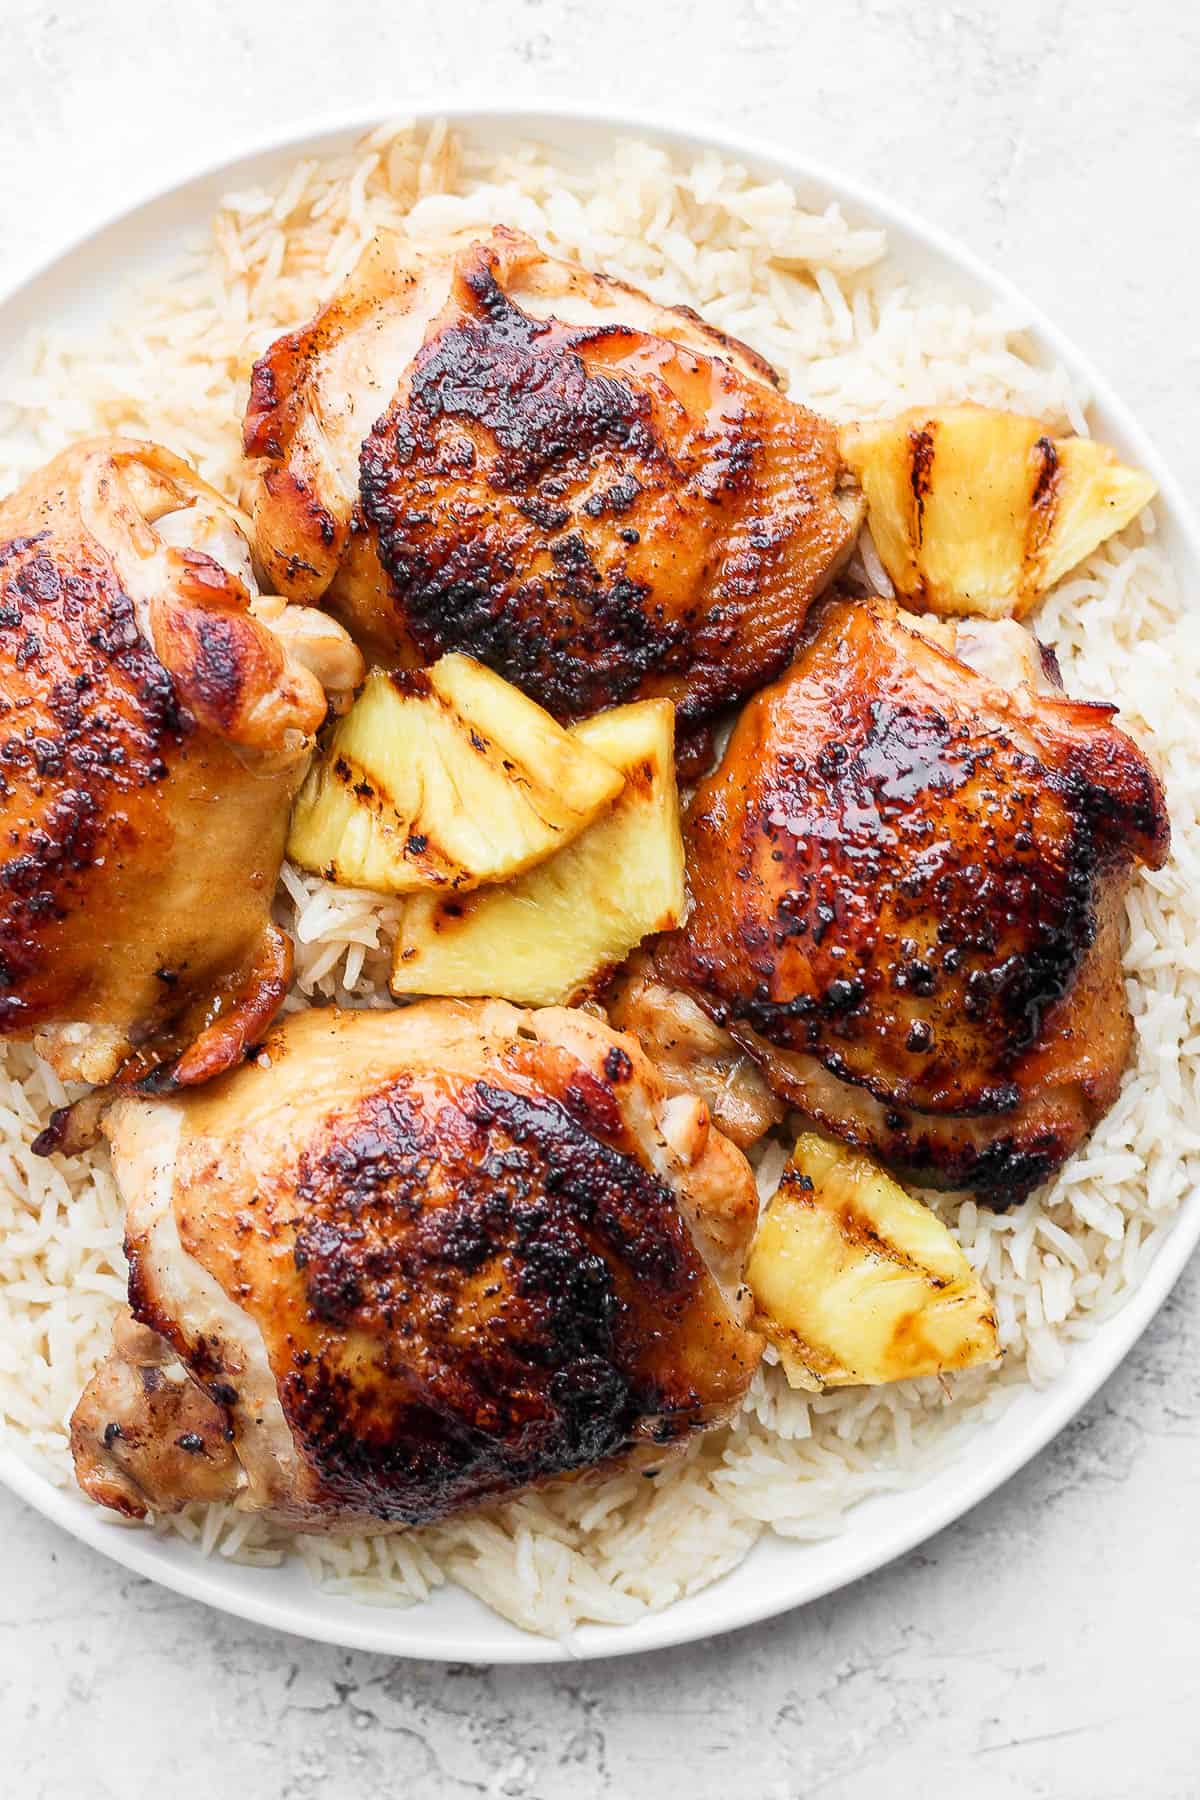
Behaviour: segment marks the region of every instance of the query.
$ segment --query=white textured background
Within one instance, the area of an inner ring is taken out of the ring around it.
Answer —
[[[325,1649],[237,1624],[125,1575],[0,1493],[0,1795],[10,1800],[428,1800],[481,1794],[544,1800],[687,1795],[693,1800],[969,1796],[971,1800],[1193,1800],[1200,1792],[1200,1276],[1195,1266],[1137,1351],[1078,1423],[992,1501],[892,1570],[776,1624],[704,1646],[636,1661],[510,1672],[410,1664]],[[982,0],[945,6],[872,0],[114,0],[96,5],[0,0],[0,276],[134,193],[266,132],[337,108],[394,113],[425,92],[654,107],[764,134],[888,189],[1010,272],[1116,381],[1187,482],[1200,481],[1196,407],[1200,370],[1200,10],[1192,0]]]

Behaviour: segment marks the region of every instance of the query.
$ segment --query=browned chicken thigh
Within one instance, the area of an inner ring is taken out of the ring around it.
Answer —
[[[1005,689],[902,623],[890,602],[825,603],[793,667],[742,712],[720,767],[697,789],[686,824],[693,909],[686,928],[660,939],[654,958],[659,979],[682,986],[758,1060],[776,1092],[832,1132],[875,1151],[904,1174],[930,1184],[973,1188],[993,1199],[1013,1199],[1050,1176],[1114,1100],[1132,1040],[1120,965],[1121,896],[1134,859],[1159,867],[1167,851],[1168,825],[1161,788],[1141,751],[1111,722],[1114,709],[1038,690],[1029,675]],[[1023,672],[1011,654],[995,666]]]
[[[329,632],[337,634],[332,671],[352,680],[359,658],[335,625],[291,634],[295,650],[251,613],[249,554],[236,512],[177,458],[151,444],[114,439],[85,442],[61,454],[0,507],[0,1035],[30,1036],[63,1076],[98,1082],[134,1075],[174,1057],[179,1082],[198,1080],[231,1063],[266,1025],[284,996],[290,968],[290,945],[269,919],[290,801],[305,771],[312,735],[326,715],[326,696],[315,669],[329,672]]]
[[[383,662],[430,662],[447,650],[469,651],[565,720],[638,695],[670,696],[685,730],[776,674],[790,656],[808,606],[851,550],[859,503],[834,499],[840,468],[833,428],[781,395],[762,360],[683,309],[661,308],[633,289],[544,256],[530,239],[499,227],[487,241],[453,240],[434,250],[381,236],[342,290],[309,326],[278,341],[256,367],[245,431],[246,454],[257,461],[252,500],[260,559],[282,593],[327,603]]]
[[[752,1176],[743,1156],[712,1128],[703,1101],[672,1094],[632,1040],[576,1010],[521,1011],[502,1002],[429,1002],[392,1013],[309,1011],[274,1025],[256,1059],[204,1089],[166,1100],[122,1098],[105,1123],[127,1215],[131,1305],[144,1334],[133,1342],[128,1324],[78,1406],[72,1428],[77,1474],[87,1493],[133,1516],[216,1495],[310,1528],[422,1522],[555,1475],[666,1446],[731,1415],[759,1360],[740,1278],[757,1211]],[[186,1381],[191,1423],[180,1432],[183,1402],[163,1384]],[[126,1371],[159,1370],[148,1387]]]

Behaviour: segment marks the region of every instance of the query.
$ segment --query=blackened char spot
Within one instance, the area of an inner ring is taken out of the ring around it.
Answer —
[[[909,432],[910,485],[915,507],[915,541],[919,546],[923,540],[925,500],[930,488],[935,450],[934,431],[931,425]]]
[[[207,715],[227,729],[237,713],[243,686],[243,649],[239,622],[223,613],[200,610],[189,616],[195,645],[195,654],[190,674],[190,681],[198,703]]]
[[[362,1303],[364,1290],[357,1266],[358,1249],[364,1235],[361,1227],[346,1221],[335,1223],[317,1218],[304,1221],[297,1230],[293,1255],[296,1268],[303,1273],[313,1313],[328,1324],[346,1325]]]
[[[1053,440],[1043,435],[1035,445],[1035,454],[1038,460],[1038,470],[1033,491],[1031,503],[1035,513],[1054,510],[1060,469],[1059,457]]]
[[[62,581],[59,571],[49,554],[39,553],[25,564],[13,582],[13,587],[35,605],[48,604],[60,600],[62,592]]]

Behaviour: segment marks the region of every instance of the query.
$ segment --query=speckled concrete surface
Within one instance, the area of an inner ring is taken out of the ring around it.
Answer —
[[[494,1795],[544,1800],[686,1794],[700,1800],[971,1794],[972,1800],[1177,1800],[1200,1795],[1200,1561],[1200,1269],[1193,1268],[1137,1351],[1081,1419],[1023,1475],[967,1519],[886,1573],[769,1627],[648,1660],[509,1672],[400,1663],[313,1646],[234,1623],[123,1574],[0,1493],[0,1793],[15,1800],[138,1799],[372,1800]],[[360,0],[71,6],[0,0],[6,84],[0,139],[0,276],[135,190],[272,127],[353,106],[389,114],[425,90],[664,107],[774,137],[886,188],[1006,267],[1109,372],[1193,488],[1200,479],[1195,413],[1200,347],[1194,291],[1200,182],[1200,11],[1168,0],[992,0],[947,6],[878,0],[606,0],[462,0],[455,6]]]

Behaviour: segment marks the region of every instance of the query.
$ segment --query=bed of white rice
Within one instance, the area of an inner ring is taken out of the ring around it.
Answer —
[[[444,1581],[459,1582],[525,1628],[560,1635],[582,1620],[623,1622],[707,1584],[739,1561],[765,1529],[807,1539],[836,1533],[847,1509],[868,1495],[923,1479],[1020,1385],[1053,1383],[1073,1349],[1137,1284],[1200,1169],[1200,757],[1200,631],[1187,619],[1150,512],[1051,595],[1035,623],[1057,650],[1071,692],[1120,699],[1126,723],[1149,740],[1167,783],[1176,837],[1169,866],[1136,882],[1128,902],[1127,989],[1137,1024],[1137,1052],[1118,1104],[1050,1191],[1001,1216],[970,1203],[944,1212],[995,1296],[1005,1354],[1000,1367],[938,1381],[802,1397],[764,1368],[743,1415],[654,1482],[622,1474],[585,1478],[444,1526],[383,1538],[285,1539],[224,1506],[161,1523],[222,1555],[269,1563],[297,1553],[317,1579],[379,1604],[419,1602]],[[712,154],[680,167],[646,143],[620,142],[607,160],[583,169],[556,164],[535,143],[490,161],[447,131],[382,128],[338,161],[300,163],[277,188],[230,194],[195,253],[87,338],[47,331],[5,390],[0,420],[1,488],[70,437],[103,429],[153,436],[192,458],[213,482],[237,494],[240,416],[250,362],[278,330],[307,317],[381,223],[417,234],[500,220],[525,228],[549,247],[698,308],[714,323],[750,341],[788,375],[792,393],[838,419],[964,396],[1018,407],[1085,431],[1085,396],[1022,354],[1021,320],[910,291],[888,270],[882,233],[801,211],[786,184],[762,184]],[[0,1432],[58,1481],[70,1480],[65,1424],[124,1295],[120,1218],[104,1151],[71,1163],[39,1161],[26,1148],[62,1089],[26,1049],[9,1048],[0,1080]],[[296,1006],[314,997],[384,1005],[388,904],[285,870],[277,905],[297,944]],[[765,1186],[777,1175],[783,1152],[772,1145],[759,1172]]]

